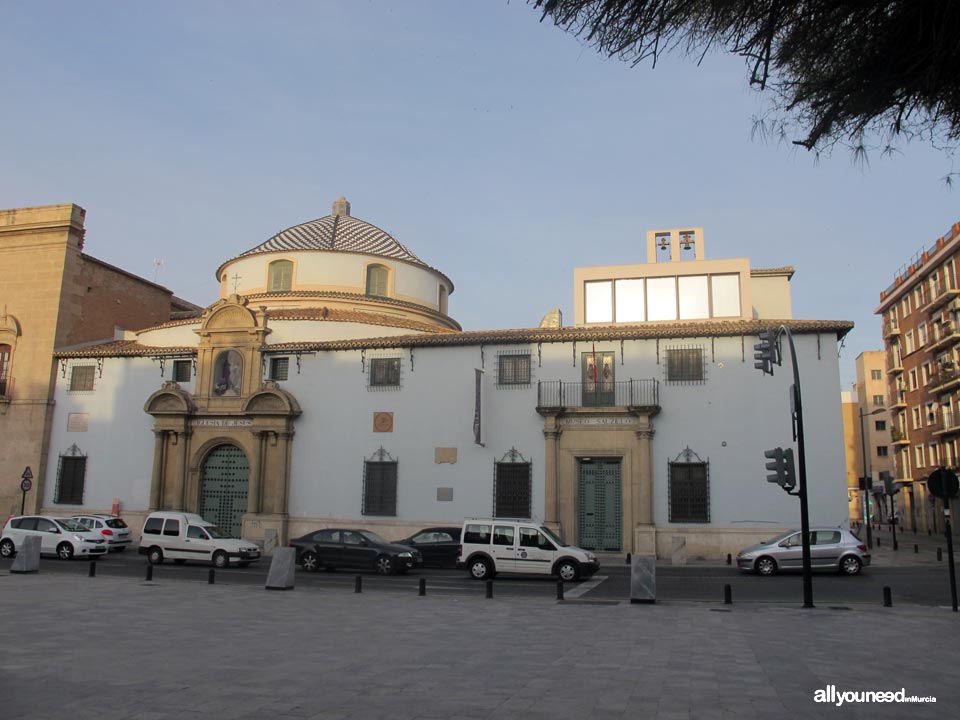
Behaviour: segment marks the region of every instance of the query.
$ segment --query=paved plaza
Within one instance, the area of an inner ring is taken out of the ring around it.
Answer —
[[[574,600],[461,597],[304,588],[276,592],[249,585],[48,574],[15,575],[0,571],[0,703],[3,720],[64,717],[74,720],[161,720],[250,718],[373,719],[479,718],[553,720],[592,718],[746,718],[753,720],[812,718],[943,718],[960,714],[960,689],[956,680],[960,618],[948,608],[872,604],[802,609],[796,604],[659,603],[655,605]],[[906,691],[907,696],[935,696],[936,704],[871,703],[838,705],[815,701],[815,693],[831,686],[838,691]]]

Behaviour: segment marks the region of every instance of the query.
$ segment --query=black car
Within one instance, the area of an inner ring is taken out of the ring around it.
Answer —
[[[421,554],[411,547],[390,543],[370,530],[333,528],[316,531],[289,541],[289,545],[296,548],[296,561],[305,571],[314,572],[321,569],[333,570],[339,568],[370,569],[382,574],[403,573],[422,566],[423,562]]]
[[[404,545],[414,548],[420,552],[425,566],[448,568],[453,568],[457,566],[460,548],[461,527],[434,527],[426,528],[405,539],[396,541],[399,545]]]

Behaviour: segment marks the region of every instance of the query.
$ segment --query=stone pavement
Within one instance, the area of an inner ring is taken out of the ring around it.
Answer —
[[[305,588],[271,592],[255,586],[66,575],[13,575],[0,571],[0,716],[5,720],[64,718],[71,720],[295,719],[544,719],[620,718],[793,720],[799,718],[946,718],[960,715],[960,688],[956,681],[960,616],[943,608],[858,606],[804,610],[792,605],[689,603],[638,604],[443,596]],[[906,691],[906,696],[936,696],[936,704],[873,703],[836,705],[815,701],[815,693],[830,686],[840,691]]]

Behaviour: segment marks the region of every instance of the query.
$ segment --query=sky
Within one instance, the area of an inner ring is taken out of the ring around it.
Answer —
[[[204,306],[217,301],[216,267],[288,227],[327,215],[336,197],[346,196],[354,216],[380,227],[454,282],[448,311],[467,330],[535,327],[550,309],[561,307],[565,325],[573,322],[573,268],[645,261],[645,231],[683,226],[704,227],[707,259],[748,257],[753,268],[793,266],[792,297],[794,319],[854,321],[840,354],[841,388],[851,388],[858,353],[882,348],[881,322],[873,312],[898,271],[960,219],[960,190],[944,185],[951,158],[919,141],[890,156],[871,155],[866,168],[842,150],[818,159],[800,149],[752,137],[753,119],[766,101],[748,86],[745,61],[730,55],[710,54],[699,65],[683,55],[664,55],[654,68],[604,58],[518,0],[334,0],[157,2],[4,0],[0,2],[0,209],[73,202],[87,209],[85,253],[168,287],[182,298]]]

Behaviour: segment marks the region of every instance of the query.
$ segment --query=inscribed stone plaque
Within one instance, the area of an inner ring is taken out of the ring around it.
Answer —
[[[67,432],[88,432],[89,413],[69,413],[67,419]]]
[[[453,487],[437,487],[437,501],[453,501]]]
[[[457,463],[457,459],[458,455],[456,447],[437,447],[435,450],[435,463],[438,464],[448,463],[453,464]]]

